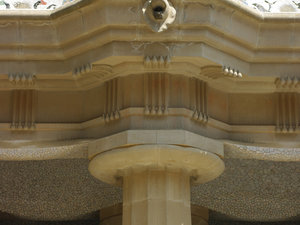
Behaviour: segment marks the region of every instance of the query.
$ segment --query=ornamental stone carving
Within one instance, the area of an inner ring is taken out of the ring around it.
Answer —
[[[154,32],[161,32],[167,29],[167,25],[173,23],[175,19],[176,15],[176,11],[169,1],[165,0],[147,0],[144,5],[143,9],[142,10],[144,17],[146,21]]]

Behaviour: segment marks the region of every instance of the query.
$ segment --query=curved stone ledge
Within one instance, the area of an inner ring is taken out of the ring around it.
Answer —
[[[299,162],[300,160],[300,148],[298,144],[298,146],[293,148],[285,146],[285,147],[266,146],[260,145],[262,146],[256,145],[245,145],[242,143],[235,143],[225,142],[224,145],[224,152],[225,158],[253,159],[270,161],[287,162]]]
[[[221,158],[230,159],[253,159],[269,161],[286,162],[296,162],[300,161],[300,149],[298,141],[292,147],[290,142],[287,146],[282,143],[280,147],[271,143],[267,144],[253,144],[244,142],[235,142],[228,140],[216,140],[183,130],[129,130],[99,139],[89,139],[62,141],[3,141],[0,142],[0,161],[16,161],[39,160],[66,159],[92,159],[98,154],[121,147],[152,144],[182,146],[187,147],[198,148],[217,155]]]
[[[178,171],[183,170],[193,178],[192,183],[205,183],[218,177],[224,170],[225,166],[222,160],[216,155],[196,148],[176,146],[174,145],[138,145],[136,146],[118,148],[100,153],[92,159],[89,165],[89,172],[98,179],[111,184],[119,184],[120,182],[119,178],[122,177],[127,170],[134,170],[135,172],[139,171],[150,170],[158,171],[167,169],[167,171]]]
[[[0,142],[0,160],[7,161],[18,161],[41,160],[64,159],[84,159],[88,158],[88,146],[89,140],[78,140],[74,141],[52,141],[44,142],[24,141]]]
[[[182,146],[201,149],[204,151],[212,153],[217,155],[222,158],[224,154],[223,149],[223,143],[216,140],[212,139],[196,134],[187,131],[181,130],[129,130],[99,139],[94,141],[89,144],[89,148],[88,153],[89,159],[93,159],[96,155],[112,150],[120,148],[129,146],[152,145],[171,145]]]

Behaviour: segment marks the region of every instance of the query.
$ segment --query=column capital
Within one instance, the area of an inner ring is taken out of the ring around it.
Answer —
[[[197,148],[173,145],[151,144],[143,144],[145,145],[140,145],[116,148],[108,151],[105,151],[95,156],[91,161],[89,167],[90,173],[98,179],[110,184],[119,185],[121,184],[121,179],[128,171],[133,170],[136,172],[142,172],[148,170],[175,171],[186,171],[192,179],[192,183],[204,183],[214,179],[220,175],[225,169],[224,163],[220,157],[215,154]]]

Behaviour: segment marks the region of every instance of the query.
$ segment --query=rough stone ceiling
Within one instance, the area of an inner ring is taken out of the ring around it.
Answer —
[[[96,210],[121,202],[121,189],[107,185],[93,178],[88,171],[88,160],[82,159],[73,159],[71,160],[25,161],[0,161],[0,169],[0,211],[19,217],[32,220],[65,220],[94,219],[97,215]],[[300,212],[300,176],[300,162],[277,162],[243,159],[225,159],[226,169],[223,175],[217,179],[204,185],[199,185],[192,188],[192,203],[204,206],[217,212],[235,219],[251,221],[255,220],[268,221],[286,221],[294,219]]]

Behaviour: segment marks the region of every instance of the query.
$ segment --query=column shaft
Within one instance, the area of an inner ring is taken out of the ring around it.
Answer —
[[[149,169],[143,172],[127,171],[123,177],[123,225],[191,225],[190,196],[190,176],[183,170],[172,171],[168,170],[153,170]]]

